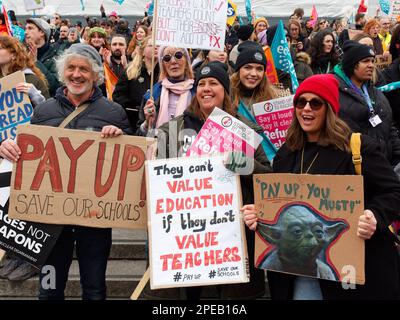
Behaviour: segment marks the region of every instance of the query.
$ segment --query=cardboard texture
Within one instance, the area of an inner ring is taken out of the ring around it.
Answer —
[[[152,289],[164,288],[221,284],[245,282],[249,282],[248,265],[248,259],[244,224],[239,210],[241,206],[241,194],[238,176],[225,168],[222,161],[223,156],[216,157],[180,158],[164,160],[146,161],[146,174],[147,190],[149,197],[148,215],[150,259],[150,284]]]
[[[66,224],[105,228],[145,229],[147,220],[146,213],[146,198],[144,176],[144,161],[155,148],[155,140],[141,137],[121,136],[114,138],[101,138],[99,132],[71,130],[49,127],[29,125],[18,128],[18,135],[17,142],[22,151],[20,159],[13,167],[9,215],[11,218],[53,224]]]
[[[12,253],[13,256],[17,256],[27,262],[39,269],[44,265],[62,230],[62,226],[34,223],[9,218],[8,213],[12,164],[6,160],[3,159],[0,165],[0,247],[6,251]]]
[[[376,55],[375,58],[376,59],[375,66],[381,70],[382,70],[388,67],[392,62],[392,56],[391,54],[387,54],[385,55]]]
[[[0,79],[0,139],[3,140],[9,138],[15,139],[16,133],[16,128],[20,125],[29,123],[33,112],[33,108],[27,94],[23,93],[17,92],[15,88],[18,84],[25,81],[25,77],[23,71],[18,71]]]
[[[365,259],[364,241],[356,235],[359,216],[364,212],[363,185],[362,176],[275,174],[266,174],[253,176],[256,208],[259,218],[256,234],[255,251],[255,267],[274,271],[344,282],[361,284],[365,283],[364,263]]]

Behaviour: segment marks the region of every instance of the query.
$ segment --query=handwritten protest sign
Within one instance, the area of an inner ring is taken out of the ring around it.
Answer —
[[[271,174],[253,176],[256,207],[259,213],[259,220],[257,225],[255,255],[256,266],[264,269],[342,282],[363,284],[365,280],[364,265],[364,241],[357,236],[358,217],[363,213],[363,183],[362,176]]]
[[[211,114],[207,119],[199,133],[196,137],[186,154],[187,156],[198,155],[212,155],[232,151],[242,151],[249,156],[253,156],[255,151],[263,139],[253,130],[245,124],[219,108],[215,108]]]
[[[396,17],[400,15],[400,0],[392,0],[392,2],[391,15]]]
[[[391,54],[387,54],[385,55],[376,55],[375,58],[376,59],[375,66],[381,70],[382,70],[388,67],[392,62],[392,56]]]
[[[62,227],[53,225],[32,223],[24,221],[9,219],[8,213],[12,164],[4,159],[0,165],[0,248],[12,253],[36,267],[41,268],[45,263],[58,237],[62,230]]]
[[[121,136],[107,139],[101,138],[98,132],[71,130],[49,127],[28,125],[18,128],[17,142],[22,152],[18,162],[14,164],[12,177],[9,216],[14,219],[56,224],[69,224],[104,228],[109,227],[133,229],[140,228],[146,228],[146,201],[144,177],[144,162],[146,158],[146,153],[151,153],[154,140],[140,137]]]
[[[21,124],[28,123],[33,113],[33,108],[27,94],[23,93],[17,92],[15,88],[18,83],[25,82],[25,77],[23,72],[19,71],[0,79],[0,139],[3,140],[9,138],[15,138],[16,132],[16,127]]]
[[[227,19],[227,0],[158,0],[157,10],[158,14],[156,33],[156,45],[186,48],[194,48],[224,51],[225,31]]]
[[[255,117],[257,122],[264,130],[264,132],[277,149],[281,147],[285,141],[287,130],[291,123],[293,116],[294,112],[293,107],[293,95],[275,99],[264,102],[258,103],[253,105],[253,109]]]
[[[146,161],[146,177],[148,202],[151,285],[152,289],[160,288],[205,285],[228,283],[249,282],[249,276],[245,268],[248,261],[242,217],[239,214],[241,199],[238,176],[225,168],[222,161],[223,156],[207,158],[203,157],[189,158],[178,158],[166,160]]]

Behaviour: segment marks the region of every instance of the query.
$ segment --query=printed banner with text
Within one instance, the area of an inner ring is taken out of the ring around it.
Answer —
[[[146,194],[144,178],[144,165],[145,159],[150,157],[153,151],[155,140],[141,137],[121,136],[114,138],[101,138],[99,132],[72,130],[41,126],[27,125],[18,128],[17,142],[22,152],[19,161],[14,164],[13,168],[9,214],[10,218],[53,224],[64,224],[106,228],[145,229],[147,220],[146,211]]]
[[[224,51],[225,33],[227,18],[228,3],[227,0],[157,0],[157,11],[158,15],[156,33],[156,45],[185,48],[193,48]]]
[[[278,174],[265,174],[253,176],[255,198],[255,202],[259,217],[256,234],[255,255],[255,265],[259,268],[280,272],[349,283],[365,284],[364,262],[365,258],[364,240],[357,236],[358,219],[364,210],[363,187],[363,176]]]
[[[222,155],[217,157],[203,157],[177,158],[164,160],[146,161],[146,178],[148,201],[150,264],[150,277],[152,289],[162,288],[248,282],[249,276],[247,269],[248,261],[245,232],[242,217],[239,210],[241,205],[241,194],[238,176],[224,167]]]
[[[258,103],[253,105],[253,109],[255,117],[257,122],[264,130],[264,132],[277,149],[281,147],[285,141],[287,130],[291,123],[293,116],[294,111],[293,108],[293,95],[275,99],[264,102]]]
[[[244,123],[220,109],[216,107],[207,119],[199,133],[190,147],[186,154],[187,156],[200,155],[213,155],[231,151],[243,151],[248,157],[253,157],[255,151],[261,142],[262,141],[262,137]]]
[[[0,248],[15,255],[28,262],[37,268],[41,268],[45,263],[63,227],[54,225],[34,223],[11,219],[8,217],[8,213],[10,190],[10,184],[12,169],[12,164],[6,160],[2,160],[0,167]]]
[[[0,79],[0,140],[4,140],[8,138],[15,138],[16,134],[16,129],[18,125],[29,123],[33,112],[33,108],[27,94],[26,93],[18,92],[15,88],[18,84],[26,81],[23,72],[19,71]]]

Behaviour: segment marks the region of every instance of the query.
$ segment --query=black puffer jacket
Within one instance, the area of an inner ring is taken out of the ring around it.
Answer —
[[[400,88],[392,91],[386,92],[385,95],[389,102],[392,110],[393,116],[393,120],[397,128],[400,129]],[[398,58],[387,68],[382,71],[382,76],[385,83],[388,83],[400,81],[400,58]]]
[[[126,114],[122,107],[118,104],[110,101],[104,98],[99,88],[96,86],[94,92],[87,102],[90,102],[89,107],[70,122],[66,127],[70,129],[101,131],[102,128],[107,125],[113,125],[123,130],[127,134],[133,134]],[[75,110],[75,106],[68,100],[64,93],[65,87],[60,87],[57,91],[55,97],[47,100],[36,107],[31,120],[31,124],[50,126],[54,127],[58,127],[67,116]]]
[[[359,132],[373,138],[378,142],[380,149],[392,165],[396,165],[400,160],[400,141],[397,130],[393,124],[392,113],[389,103],[385,96],[379,90],[368,84],[368,91],[375,113],[383,121],[374,128],[369,121],[370,117],[370,113],[369,108],[365,99],[348,86],[343,79],[336,75],[336,77],[339,81],[339,94],[340,104],[339,117],[347,123],[354,132]]]

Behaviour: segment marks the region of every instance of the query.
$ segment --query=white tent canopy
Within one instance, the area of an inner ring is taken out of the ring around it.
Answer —
[[[306,16],[310,16],[311,12],[312,6],[315,5],[319,16],[330,17],[338,17],[347,15],[353,9],[358,7],[360,0],[349,0],[345,1],[341,0],[308,0],[300,2],[296,0],[251,0],[253,9],[257,16],[276,17],[286,17],[290,15],[296,7],[303,7]],[[40,10],[36,10],[36,15],[44,15],[51,16],[56,12],[64,16],[83,16],[87,15],[92,16],[100,16],[99,6],[102,2],[107,14],[114,10],[119,14],[126,16],[143,16],[145,7],[149,0],[126,0],[120,5],[116,2],[112,0],[103,0],[99,1],[91,0],[82,0],[85,8],[82,10],[81,0],[44,0],[46,7]],[[2,0],[7,10],[14,10],[17,15],[32,15],[33,11],[26,11],[24,0]],[[370,16],[375,15],[379,0],[365,0],[365,3],[368,7]],[[245,0],[232,0],[237,6],[239,15],[245,15]]]

